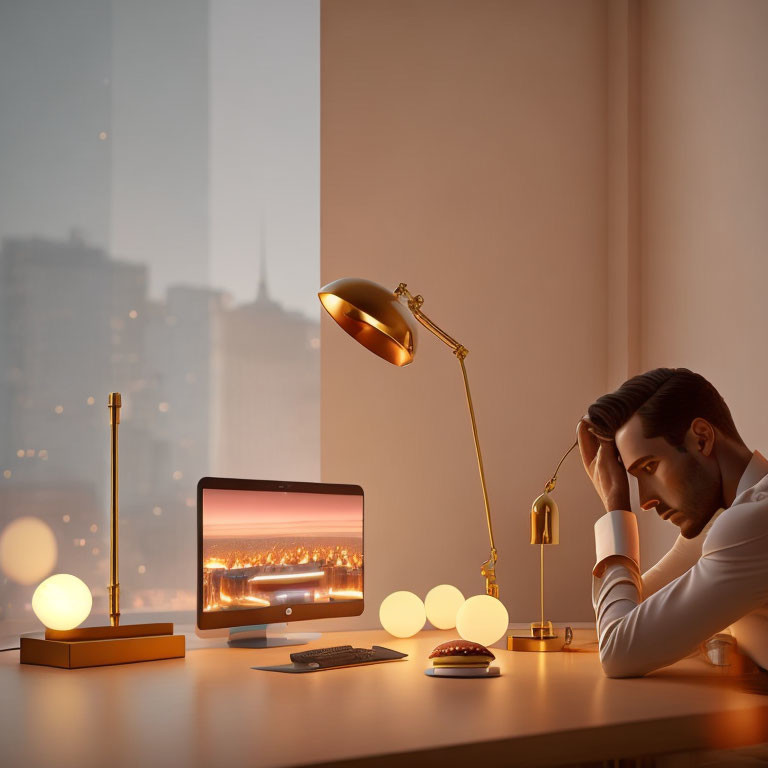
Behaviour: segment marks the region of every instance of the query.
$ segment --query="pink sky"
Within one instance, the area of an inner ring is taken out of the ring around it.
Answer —
[[[362,536],[362,496],[342,495],[203,489],[203,533],[205,538],[239,536],[272,536],[299,533],[307,535],[337,535]]]

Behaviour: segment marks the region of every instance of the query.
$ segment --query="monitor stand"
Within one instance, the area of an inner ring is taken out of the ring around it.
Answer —
[[[321,633],[286,633],[287,623],[256,625],[230,628],[228,643],[229,647],[250,648],[262,648],[299,645],[307,644],[320,638]]]

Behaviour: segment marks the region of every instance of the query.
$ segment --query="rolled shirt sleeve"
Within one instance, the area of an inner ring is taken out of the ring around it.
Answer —
[[[615,510],[606,514],[595,523],[596,563],[592,573],[597,576],[602,574],[604,561],[608,558],[614,556],[623,556],[633,561],[639,571],[639,536],[636,516],[631,512],[620,510]]]
[[[623,510],[613,510],[600,518],[595,524],[596,561],[593,570],[593,605],[596,615],[599,645],[602,654],[605,639],[610,627],[642,601],[642,585],[639,566],[639,536],[636,516],[631,512]]]
[[[765,603],[768,589],[768,517],[765,505],[744,504],[716,524],[707,538],[702,555],[689,569],[644,600],[639,564],[639,543],[636,517],[631,512],[613,511],[600,518],[595,525],[597,560],[593,573],[593,605],[595,609],[601,662],[606,673],[613,677],[638,676],[675,662],[696,650],[700,643]]]

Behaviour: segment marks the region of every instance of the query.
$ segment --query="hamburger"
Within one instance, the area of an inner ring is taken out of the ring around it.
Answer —
[[[457,639],[440,644],[432,652],[429,657],[435,668],[459,668],[463,669],[480,668],[488,668],[490,664],[495,658],[494,654],[486,647],[477,643],[461,639]]]

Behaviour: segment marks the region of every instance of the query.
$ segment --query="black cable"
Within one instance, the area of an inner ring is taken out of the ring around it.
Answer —
[[[20,647],[11,647],[9,648],[4,648],[0,649],[0,652],[9,651],[20,650]]]

